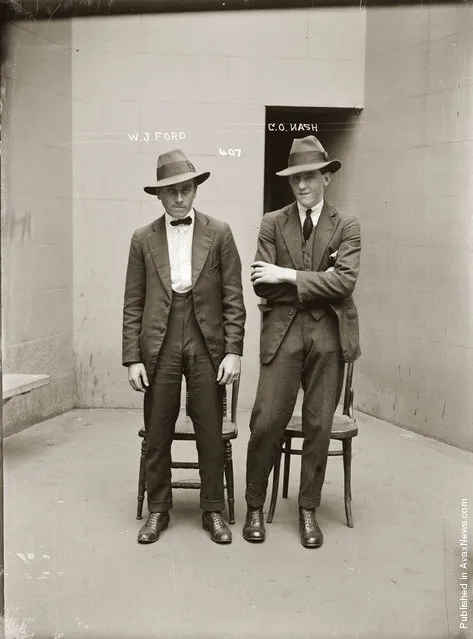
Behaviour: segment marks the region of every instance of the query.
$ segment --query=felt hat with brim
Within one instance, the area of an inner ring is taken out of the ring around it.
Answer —
[[[151,195],[157,195],[157,188],[173,185],[193,179],[198,186],[210,176],[210,172],[205,172],[197,173],[194,166],[180,149],[176,149],[158,156],[156,172],[157,183],[153,186],[148,186],[144,187],[144,191]]]
[[[330,160],[329,156],[318,139],[314,136],[306,136],[308,137],[294,139],[289,156],[288,165],[289,167],[275,174],[279,176],[288,176],[303,172],[325,169],[325,170],[334,173],[341,168],[341,163],[338,159]]]

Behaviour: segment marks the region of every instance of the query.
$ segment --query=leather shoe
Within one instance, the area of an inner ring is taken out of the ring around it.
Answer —
[[[221,512],[213,512],[205,511],[202,515],[203,528],[210,532],[211,539],[216,543],[221,544],[229,544],[232,540],[232,535],[223,518]]]
[[[243,530],[243,536],[245,540],[255,543],[263,542],[265,539],[265,532],[263,510],[262,508],[254,508],[248,507],[247,511],[245,524]]]
[[[143,525],[138,534],[138,543],[147,544],[156,542],[159,538],[161,532],[167,528],[170,520],[170,516],[168,512],[155,512],[149,514],[146,523]]]
[[[301,538],[301,544],[307,548],[317,548],[323,545],[323,535],[315,519],[315,510],[310,509],[300,508],[299,511],[299,527]]]

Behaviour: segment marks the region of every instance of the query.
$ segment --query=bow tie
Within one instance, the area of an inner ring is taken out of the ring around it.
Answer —
[[[170,224],[173,226],[184,225],[190,225],[192,222],[192,218],[189,216],[186,217],[181,219],[176,219],[170,222]]]

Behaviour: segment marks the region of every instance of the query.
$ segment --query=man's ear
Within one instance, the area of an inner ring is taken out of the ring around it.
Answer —
[[[329,171],[323,174],[324,180],[324,186],[328,186],[332,178],[333,174]]]
[[[160,200],[161,200],[160,191],[162,190],[159,188],[157,188],[156,193],[157,198]]]

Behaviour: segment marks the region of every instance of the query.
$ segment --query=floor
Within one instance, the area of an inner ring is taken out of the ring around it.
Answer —
[[[75,410],[11,436],[5,442],[5,513],[6,607],[35,639],[107,638],[212,639],[440,639],[473,637],[473,610],[470,605],[469,631],[460,630],[460,573],[469,572],[471,600],[473,567],[461,568],[462,499],[473,505],[473,455],[358,413],[359,435],[354,442],[353,473],[353,529],[347,528],[344,517],[341,458],[329,458],[322,505],[316,512],[326,540],[321,550],[307,550],[300,546],[297,527],[297,493],[299,458],[294,459],[288,500],[280,499],[273,523],[267,526],[267,542],[253,546],[242,539],[245,454],[249,413],[240,413],[240,434],[234,445],[237,502],[233,544],[216,546],[201,528],[197,491],[176,491],[171,526],[152,546],[137,545],[136,535],[141,523],[135,520],[136,481],[139,446],[137,431],[141,424],[140,412],[123,410]],[[192,444],[178,442],[174,455],[182,458]]]

